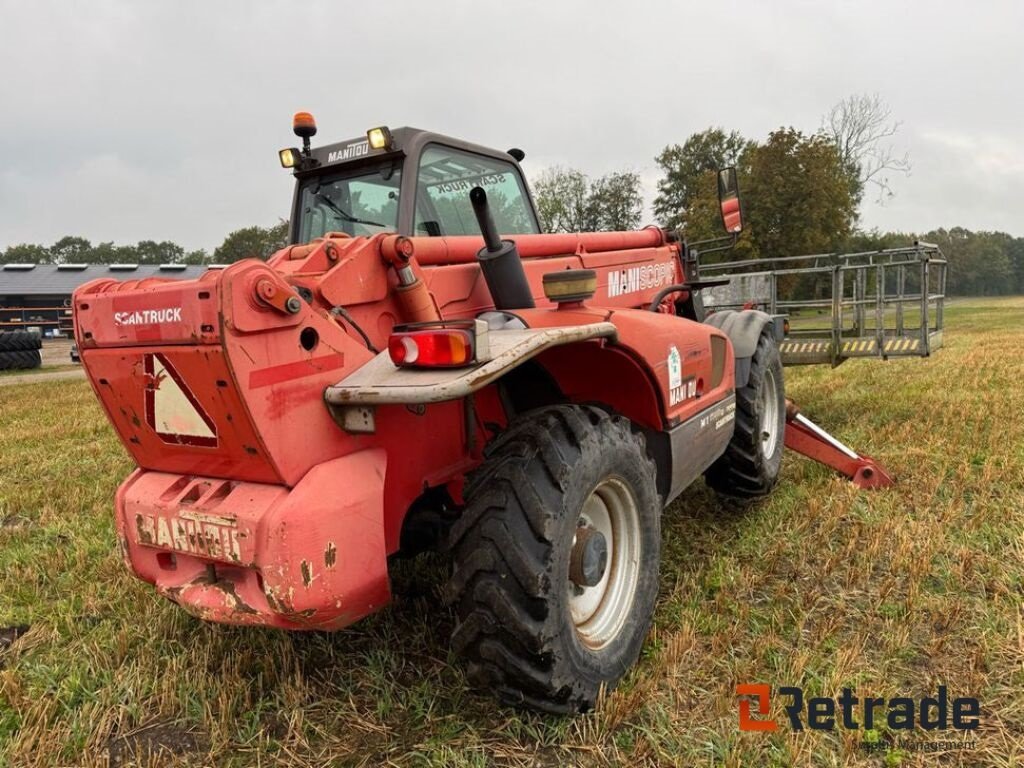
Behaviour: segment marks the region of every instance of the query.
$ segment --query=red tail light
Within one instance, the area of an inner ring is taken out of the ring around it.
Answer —
[[[475,363],[475,333],[465,327],[452,327],[438,326],[405,330],[400,327],[394,331],[389,340],[388,348],[391,359],[397,366],[414,367],[457,367]]]

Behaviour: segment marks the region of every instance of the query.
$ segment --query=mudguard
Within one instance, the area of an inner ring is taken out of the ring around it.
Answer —
[[[768,327],[777,342],[781,342],[783,337],[782,316],[773,316],[758,310],[720,310],[707,317],[703,322],[720,330],[727,335],[734,349],[736,373],[736,387],[740,388],[746,385],[749,379],[751,360],[760,337]]]
[[[493,357],[485,363],[463,368],[433,368],[413,369],[396,367],[387,352],[382,352],[356,372],[325,390],[324,399],[339,422],[345,419],[337,414],[337,408],[352,405],[362,405],[436,403],[468,396],[492,383],[511,370],[552,347],[593,339],[615,338],[616,328],[612,323],[600,322],[587,325],[488,331],[489,344]]]

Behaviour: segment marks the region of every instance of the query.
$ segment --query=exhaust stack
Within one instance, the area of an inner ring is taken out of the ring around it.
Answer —
[[[501,240],[489,208],[486,192],[479,186],[470,190],[470,200],[486,245],[476,255],[496,309],[503,310],[534,308],[535,304],[522,264],[520,255],[514,242],[509,240]]]

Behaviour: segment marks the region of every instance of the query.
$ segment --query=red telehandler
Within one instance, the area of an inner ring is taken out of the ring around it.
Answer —
[[[250,258],[190,280],[91,281],[73,295],[76,338],[91,385],[137,467],[116,492],[116,528],[127,567],[163,595],[204,620],[302,630],[337,630],[389,603],[389,556],[434,546],[449,551],[453,570],[445,592],[456,614],[453,647],[465,660],[469,679],[511,702],[558,713],[585,710],[635,663],[650,625],[658,586],[661,511],[700,476],[721,494],[756,498],[776,485],[785,444],[801,418],[787,411],[782,364],[783,317],[754,309],[722,309],[704,318],[696,254],[674,234],[654,227],[632,232],[542,234],[515,148],[505,153],[420,130],[375,128],[359,139],[313,149],[314,122],[301,112],[293,125],[304,146],[280,151],[281,162],[296,176],[290,242],[265,263]],[[815,454],[868,486],[885,484],[882,468],[804,424],[798,450]],[[743,227],[735,171],[720,173],[723,220],[732,235]]]

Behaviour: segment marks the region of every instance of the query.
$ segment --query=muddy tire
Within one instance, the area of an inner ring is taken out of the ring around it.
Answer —
[[[38,350],[41,349],[42,343],[40,334],[23,330],[10,331],[0,332],[0,352],[8,352]]]
[[[34,369],[41,366],[41,358],[39,350],[22,350],[14,351],[0,352],[0,370]]]
[[[503,701],[557,714],[584,711],[593,706],[603,686],[611,689],[637,660],[651,622],[658,586],[661,506],[656,489],[655,466],[646,453],[643,437],[632,430],[628,420],[591,407],[554,406],[524,414],[488,447],[485,463],[470,479],[465,495],[468,505],[450,535],[454,571],[444,591],[458,618],[451,642],[455,651],[464,658],[470,683],[496,693]]]
[[[734,434],[725,452],[706,472],[705,477],[707,484],[721,494],[741,498],[751,498],[768,494],[777,481],[781,467],[785,422],[785,394],[781,360],[777,344],[768,334],[762,334],[751,361],[750,375],[746,386],[737,389]]]

